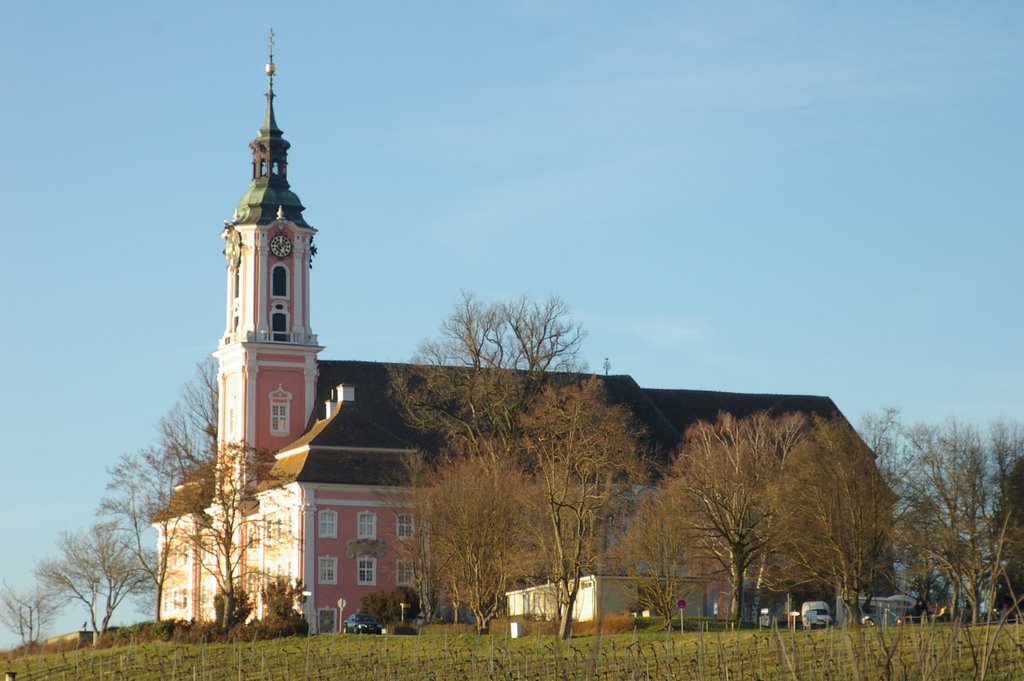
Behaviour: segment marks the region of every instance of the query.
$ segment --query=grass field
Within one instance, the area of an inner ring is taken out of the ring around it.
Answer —
[[[16,671],[18,681],[66,680],[215,681],[295,680],[384,681],[407,679],[468,680],[490,679],[527,680],[600,679],[604,680],[733,679],[858,679],[942,680],[965,679],[1024,679],[1024,627],[1017,625],[968,628],[949,624],[849,630],[805,631],[770,630],[730,632],[634,633],[581,637],[566,643],[549,636],[533,635],[517,639],[449,632],[417,636],[381,636],[329,635],[258,642],[196,645],[153,643],[98,650],[87,648],[52,654],[14,657],[0,661],[0,671]]]

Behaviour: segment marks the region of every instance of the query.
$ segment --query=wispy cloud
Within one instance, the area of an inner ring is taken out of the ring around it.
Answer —
[[[579,316],[587,328],[599,333],[617,332],[629,337],[633,342],[648,346],[656,346],[660,349],[678,349],[684,346],[696,347],[713,339],[714,331],[706,321],[695,318],[678,317],[664,314],[610,316],[606,314],[589,314],[585,312]]]

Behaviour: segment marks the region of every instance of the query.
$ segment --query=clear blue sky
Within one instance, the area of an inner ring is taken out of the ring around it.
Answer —
[[[851,421],[886,404],[900,406],[909,421],[1024,419],[1022,181],[1024,177],[1024,4],[1013,2],[523,2],[95,3],[9,0],[1,5],[0,196],[6,257],[0,274],[6,315],[3,462],[0,533],[0,576],[13,585],[29,586],[34,560],[50,552],[57,532],[88,525],[116,456],[152,443],[155,423],[223,333],[224,274],[220,231],[250,179],[248,143],[263,119],[267,29],[277,33],[277,119],[292,147],[289,176],[318,232],[312,320],[330,359],[406,360],[468,289],[485,299],[559,294],[590,333],[584,347],[591,369],[631,374],[643,386],[830,395]],[[86,617],[73,608],[56,628],[71,629]]]

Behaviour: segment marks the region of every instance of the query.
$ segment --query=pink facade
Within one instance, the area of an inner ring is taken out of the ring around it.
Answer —
[[[312,545],[312,575],[304,583],[311,596],[314,620],[321,628],[332,620],[339,623],[348,615],[358,611],[362,599],[370,593],[394,589],[399,581],[399,558],[397,554],[402,511],[381,499],[381,494],[371,489],[330,491],[320,488],[315,493],[315,517],[312,528],[315,535]],[[345,611],[338,611],[338,601],[343,598],[346,603]],[[404,527],[411,528],[410,516],[406,515]],[[408,572],[403,575],[408,581]]]

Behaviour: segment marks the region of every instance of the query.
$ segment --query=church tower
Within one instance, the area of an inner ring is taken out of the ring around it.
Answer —
[[[266,115],[257,136],[249,145],[252,152],[252,178],[235,211],[233,219],[224,227],[226,266],[226,328],[215,355],[219,362],[219,437],[221,444],[241,442],[257,451],[276,451],[302,434],[313,408],[317,369],[316,357],[321,349],[309,323],[310,297],[309,275],[315,248],[312,241],[316,231],[302,216],[304,208],[289,184],[287,154],[290,144],[283,137],[275,119],[273,83],[276,69],[273,60],[273,37],[271,33],[269,60],[266,69],[268,79]]]

